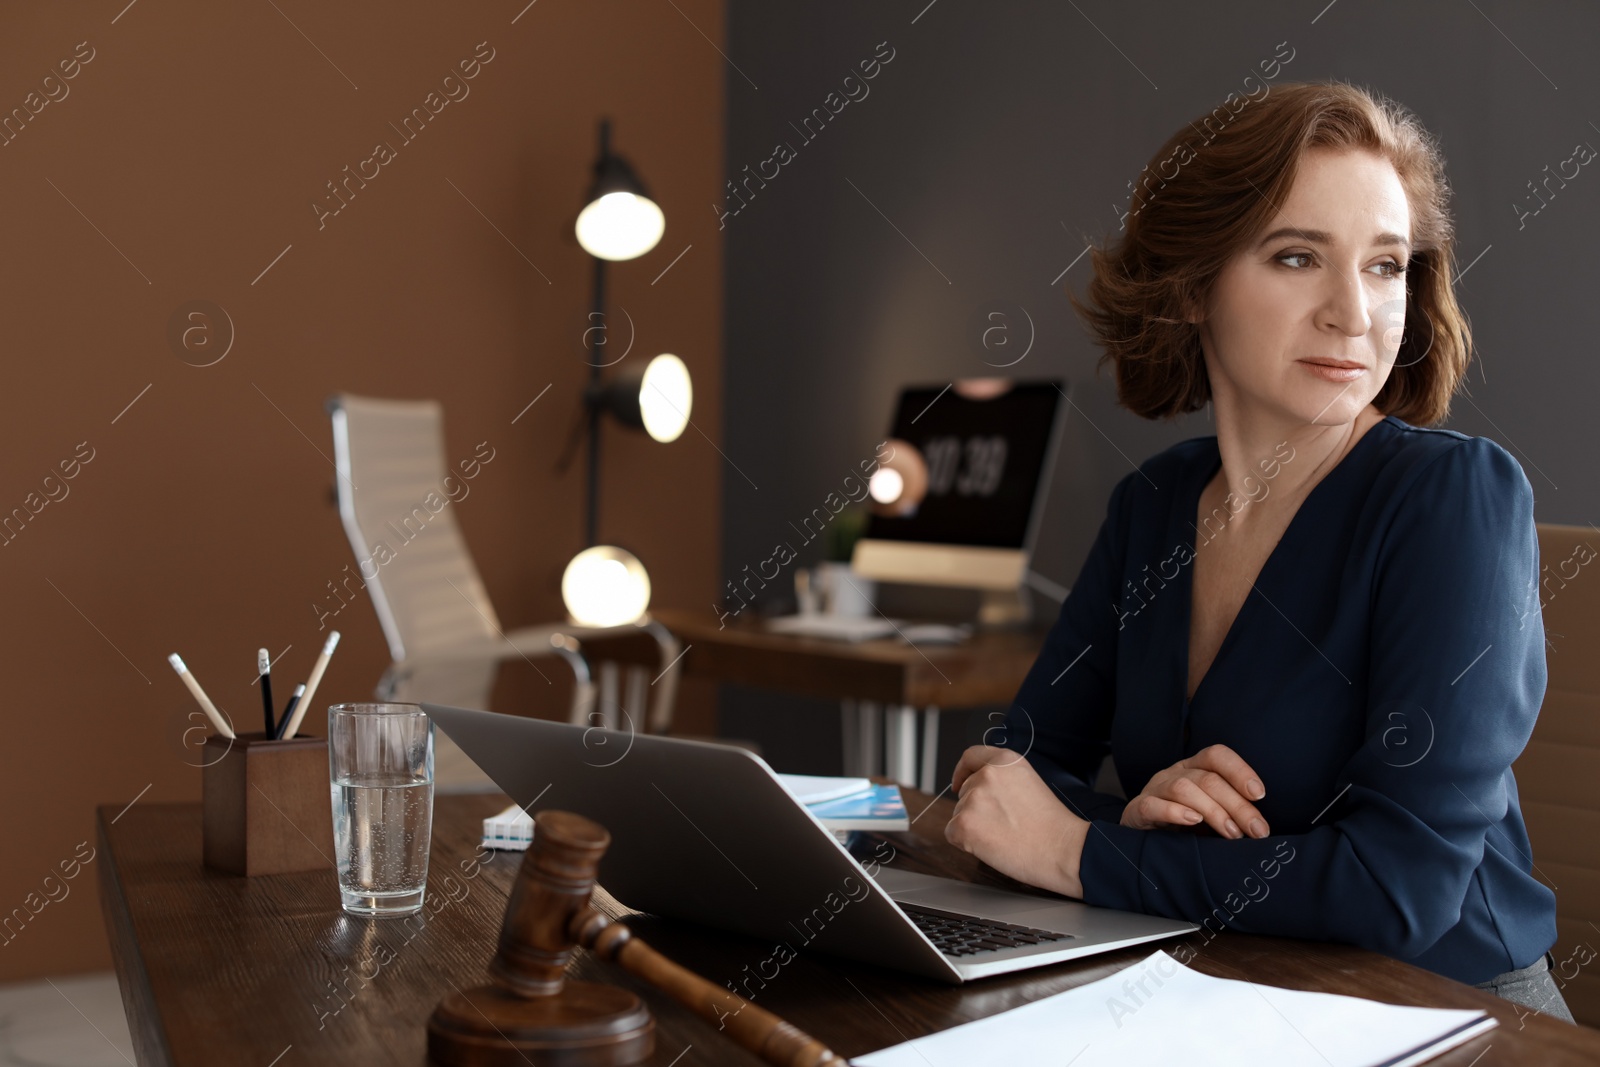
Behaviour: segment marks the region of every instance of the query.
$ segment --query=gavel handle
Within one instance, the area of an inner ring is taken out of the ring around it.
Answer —
[[[768,1063],[780,1067],[848,1067],[848,1062],[790,1023],[673,962],[636,937],[628,927],[590,906],[575,913],[568,928],[574,941],[665,992]]]

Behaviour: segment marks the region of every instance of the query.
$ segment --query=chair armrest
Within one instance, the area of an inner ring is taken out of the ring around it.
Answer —
[[[525,627],[507,635],[503,638],[428,650],[390,664],[379,686],[379,697],[392,697],[407,678],[424,669],[481,665],[488,667],[510,659],[522,659],[532,663],[532,658],[554,656],[564,661],[572,673],[575,685],[571,721],[584,722],[593,703],[593,685],[590,669],[578,643],[566,634],[566,628],[558,626]]]
[[[564,638],[580,648],[585,641],[598,643],[607,638],[644,636],[655,644],[657,652],[654,676],[650,684],[653,693],[646,719],[646,731],[663,735],[670,729],[676,695],[682,644],[668,628],[648,615],[637,621],[613,627],[594,627],[575,624],[524,628],[506,635],[508,640],[519,647]]]

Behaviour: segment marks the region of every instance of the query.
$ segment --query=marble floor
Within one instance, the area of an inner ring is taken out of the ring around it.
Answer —
[[[135,1062],[115,975],[107,971],[0,985],[0,1067],[131,1067]]]

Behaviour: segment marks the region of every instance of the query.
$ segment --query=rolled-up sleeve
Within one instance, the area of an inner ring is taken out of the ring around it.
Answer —
[[[1364,743],[1340,770],[1329,807],[1308,832],[1232,840],[1180,830],[1140,831],[1096,821],[1085,844],[1080,871],[1087,903],[1199,922],[1214,916],[1237,931],[1347,942],[1405,959],[1422,954],[1456,924],[1489,835],[1499,834],[1513,796],[1510,768],[1530,737],[1546,686],[1543,627],[1537,604],[1538,548],[1531,486],[1513,456],[1487,438],[1468,438],[1422,464],[1379,537],[1371,590]],[[1273,885],[1255,890],[1268,870]]]

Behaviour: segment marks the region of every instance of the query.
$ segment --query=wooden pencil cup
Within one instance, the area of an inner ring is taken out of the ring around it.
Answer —
[[[205,866],[237,875],[253,876],[330,869],[334,856],[327,738],[300,735],[283,741],[268,740],[263,732],[241,734],[232,739],[212,734],[205,743],[202,777],[203,806],[203,853]]]

